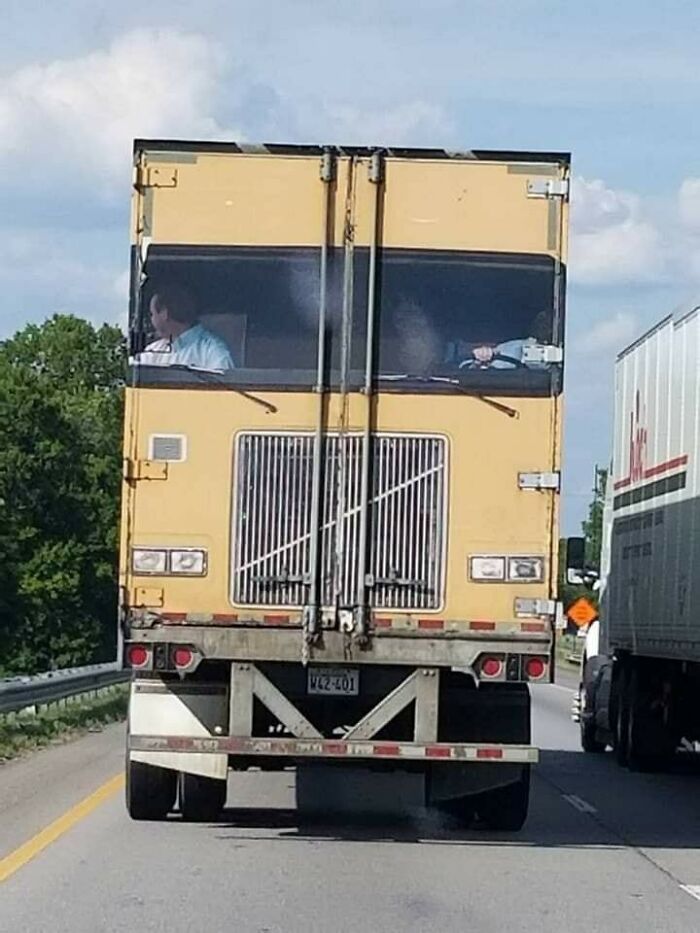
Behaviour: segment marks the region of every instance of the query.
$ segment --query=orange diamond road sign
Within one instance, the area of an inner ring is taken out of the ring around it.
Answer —
[[[580,597],[566,609],[566,616],[575,624],[579,627],[587,625],[593,621],[598,617],[598,612],[592,603],[586,597]]]

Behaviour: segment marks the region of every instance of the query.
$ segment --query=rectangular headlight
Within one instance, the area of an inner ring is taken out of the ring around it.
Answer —
[[[133,572],[137,574],[165,574],[167,565],[167,551],[164,549],[142,548],[134,548],[132,551],[132,564]]]
[[[505,556],[475,556],[470,558],[470,575],[472,580],[477,581],[501,581],[505,580],[506,566]]]
[[[170,572],[173,574],[196,575],[204,575],[206,571],[206,551],[202,549],[189,548],[187,549],[174,549],[170,551]]]
[[[542,582],[544,578],[544,558],[541,556],[526,556],[522,557],[508,557],[508,580],[515,582]]]

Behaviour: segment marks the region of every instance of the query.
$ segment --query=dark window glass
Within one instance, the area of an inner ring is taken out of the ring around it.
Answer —
[[[555,278],[553,261],[547,257],[383,249],[380,253],[377,271],[374,374],[384,389],[445,391],[448,379],[457,380],[467,389],[522,393],[551,391],[560,367],[551,363],[554,348],[560,343],[561,324],[554,311]],[[312,386],[316,377],[319,297],[319,250],[303,248],[231,248],[155,246],[149,252],[139,297],[132,314],[132,329],[143,338],[135,369],[143,382],[189,382],[203,371],[214,371],[217,381],[276,386]],[[344,306],[349,349],[348,383],[355,388],[363,382],[366,349],[368,250],[356,248],[352,254],[352,275],[345,275],[345,252],[334,248],[329,255],[327,287],[327,384],[339,384]]]

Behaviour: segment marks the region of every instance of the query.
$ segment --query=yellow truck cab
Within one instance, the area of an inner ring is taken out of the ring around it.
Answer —
[[[213,818],[225,802],[227,769],[328,762],[328,781],[342,781],[345,766],[420,771],[429,801],[496,827],[518,829],[527,817],[529,769],[538,757],[530,742],[529,683],[550,680],[556,587],[569,157],[562,153],[426,150],[139,141],[135,142],[130,329],[131,362],[125,412],[121,579],[124,662],[132,669],[127,762],[127,805],[134,819],[160,819],[178,803],[186,819]]]

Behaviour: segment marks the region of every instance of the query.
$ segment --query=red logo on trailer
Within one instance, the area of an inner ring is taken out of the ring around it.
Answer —
[[[644,478],[646,468],[648,432],[643,422],[647,421],[642,407],[639,389],[636,394],[634,411],[630,416],[630,439],[629,456],[630,470],[629,474],[631,482],[636,482]]]
[[[648,467],[649,433],[646,424],[646,409],[642,402],[640,391],[636,391],[634,410],[630,413],[629,432],[629,470],[627,475],[613,483],[616,491],[630,486],[635,483],[645,480],[649,480],[669,473],[687,465],[689,457],[686,453]]]

